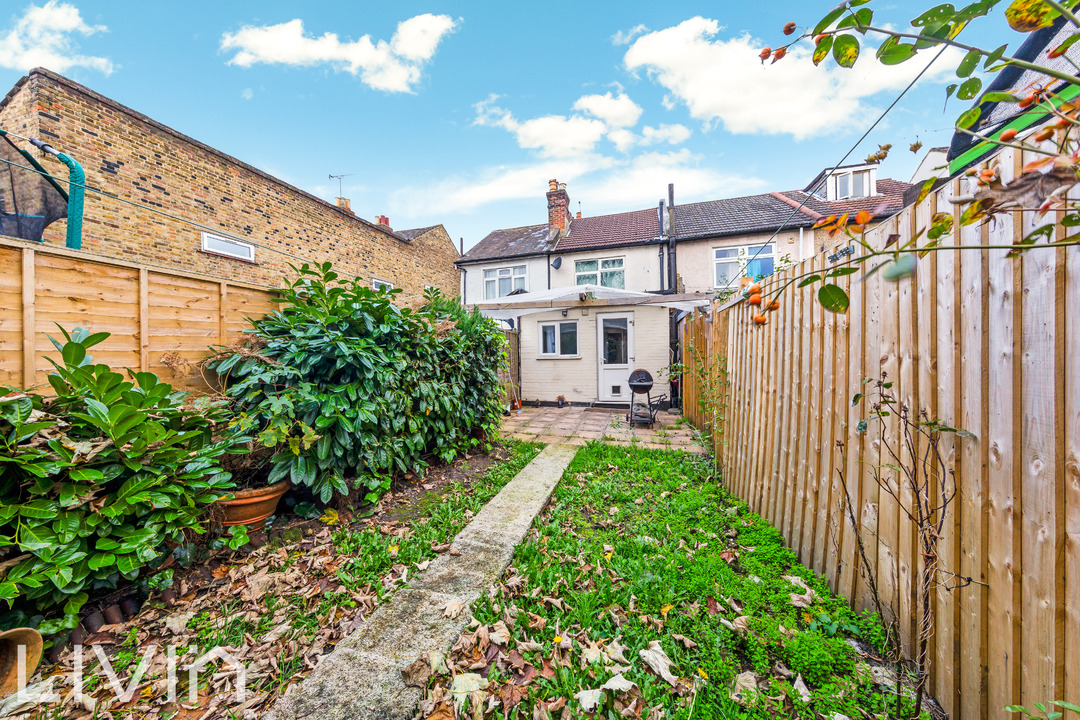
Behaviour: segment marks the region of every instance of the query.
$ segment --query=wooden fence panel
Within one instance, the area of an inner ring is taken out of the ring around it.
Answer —
[[[875,467],[894,489],[900,487],[883,442],[896,448],[901,435],[895,419],[857,431],[866,410],[850,406],[861,379],[887,373],[895,397],[909,408],[971,432],[971,436],[944,436],[941,467],[931,475],[931,490],[957,489],[938,543],[940,571],[932,591],[931,690],[952,717],[1008,718],[1004,705],[1080,698],[1080,353],[1080,248],[1037,249],[1015,260],[1006,248],[1052,218],[1017,212],[991,224],[959,228],[920,260],[917,276],[894,284],[876,276],[831,279],[847,289],[852,304],[845,316],[826,315],[810,291],[789,287],[764,328],[750,320],[759,311],[738,300],[686,321],[683,340],[690,346],[719,331],[724,340],[707,345],[725,359],[729,372],[726,419],[712,438],[730,488],[776,525],[800,559],[822,574],[859,609],[874,607],[870,584],[875,580],[887,617],[900,620],[903,646],[910,653],[917,647],[922,553],[913,524],[903,510],[912,494],[900,489],[899,501],[878,486]],[[942,211],[958,219],[963,208],[950,202],[967,189],[956,180],[868,233],[868,241],[879,247],[894,233],[904,242]],[[824,256],[816,256],[765,282],[766,293],[785,279],[829,269]],[[997,159],[1004,176],[1013,176],[1024,160],[1008,152]],[[861,536],[872,572],[863,574],[857,549]],[[687,400],[701,397],[692,377],[683,378]],[[699,423],[706,413],[687,408],[687,417]],[[855,524],[849,519],[844,496],[850,497]]]
[[[209,346],[225,344],[238,337],[250,325],[248,318],[259,318],[272,307],[273,292],[269,289],[229,283],[217,279],[101,258],[87,253],[0,237],[0,384],[23,387],[44,386],[51,367],[45,357],[59,357],[48,336],[61,338],[57,324],[70,331],[79,326],[94,332],[109,332],[111,336],[92,350],[94,360],[119,369],[150,370],[179,389],[198,391],[208,390],[195,364],[207,355]]]

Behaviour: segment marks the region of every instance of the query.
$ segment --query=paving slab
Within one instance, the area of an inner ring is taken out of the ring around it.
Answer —
[[[265,720],[411,720],[422,697],[422,689],[406,687],[400,671],[429,651],[447,652],[470,620],[467,611],[452,619],[442,617],[449,602],[472,603],[498,580],[510,562],[514,549],[524,538],[536,515],[542,510],[578,448],[564,444],[549,445],[510,481],[472,520],[451,543],[451,551],[440,555],[404,589],[378,607],[359,629],[341,641],[299,685],[294,686],[263,716]]]

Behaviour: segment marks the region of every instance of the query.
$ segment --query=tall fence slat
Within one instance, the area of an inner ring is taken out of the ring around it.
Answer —
[[[859,429],[868,409],[850,404],[863,379],[888,375],[894,397],[909,409],[971,433],[940,436],[941,464],[928,475],[930,493],[955,491],[938,542],[938,565],[928,608],[936,629],[930,639],[930,689],[952,717],[1008,718],[1004,705],[1080,699],[1080,361],[1080,248],[1037,249],[1010,259],[1006,248],[1052,218],[1016,211],[987,224],[958,227],[963,205],[951,201],[970,190],[958,179],[867,233],[867,241],[879,248],[895,233],[905,242],[943,213],[952,214],[955,230],[921,259],[915,277],[892,283],[878,275],[828,278],[847,290],[851,303],[845,316],[827,314],[809,289],[787,288],[764,328],[751,320],[760,310],[737,300],[693,316],[683,325],[683,339],[722,356],[728,370],[724,421],[715,426],[712,441],[729,487],[774,524],[800,559],[822,575],[858,609],[875,609],[875,587],[887,618],[899,620],[903,649],[917,651],[924,558],[917,527],[904,511],[913,499],[892,465],[890,447],[907,464],[924,455],[928,443],[901,450],[900,424],[893,418]],[[766,296],[787,278],[830,270],[825,255],[816,255],[763,282]],[[1008,180],[1018,173],[1024,159],[1007,150],[994,161]],[[685,398],[710,403],[689,374],[684,378]],[[687,418],[700,425],[709,413],[686,407]],[[867,574],[859,555],[860,540],[870,569]],[[1059,227],[1058,240],[1073,230]]]

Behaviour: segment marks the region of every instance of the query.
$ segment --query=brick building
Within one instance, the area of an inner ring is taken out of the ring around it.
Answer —
[[[0,103],[0,127],[10,132],[44,140],[82,163],[88,186],[203,226],[199,227],[90,191],[86,193],[82,250],[113,258],[267,286],[276,285],[299,261],[332,262],[339,273],[401,288],[406,302],[420,295],[425,286],[440,287],[447,296],[459,296],[458,251],[442,225],[395,232],[384,215],[371,222],[352,213],[347,200],[329,203],[51,71],[38,67],[22,78]],[[57,221],[46,230],[44,242],[64,244],[65,221]],[[49,155],[40,161],[58,176],[67,178],[67,169]]]

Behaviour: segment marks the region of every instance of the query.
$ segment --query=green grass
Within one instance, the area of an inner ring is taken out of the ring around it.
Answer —
[[[585,664],[581,640],[605,645],[618,638],[632,667],[623,676],[636,683],[650,708],[663,710],[666,718],[717,718],[830,717],[835,711],[853,717],[882,712],[893,696],[883,697],[856,672],[857,652],[844,638],[853,633],[872,643],[883,640],[874,618],[858,616],[784,546],[780,533],[725,492],[710,475],[710,460],[680,452],[623,448],[593,444],[583,447],[565,473],[548,510],[537,519],[534,532],[517,550],[507,578],[519,574],[527,580],[522,587],[479,599],[473,608],[475,618],[488,626],[518,611],[507,651],[528,639],[542,644],[542,650],[522,653],[538,669],[546,657],[557,670],[554,678],[539,678],[529,685],[529,696],[513,711],[496,710],[493,717],[531,717],[536,702],[565,698],[576,713],[581,708],[573,697],[578,691],[597,688],[613,674],[601,663]],[[684,686],[677,691],[648,671],[637,653],[658,640]],[[728,697],[737,674],[753,670],[763,682],[757,702],[742,706]],[[803,592],[784,575],[802,578],[818,595],[811,608],[794,607],[790,594]],[[778,663],[803,677],[812,694],[805,704],[788,681],[774,671]],[[570,667],[560,667],[552,652],[555,633],[572,640]],[[546,620],[544,629],[529,628],[527,612]],[[744,633],[726,626],[745,615],[749,628]],[[688,649],[674,635],[686,637],[697,645]],[[544,597],[561,600],[561,610]]]

